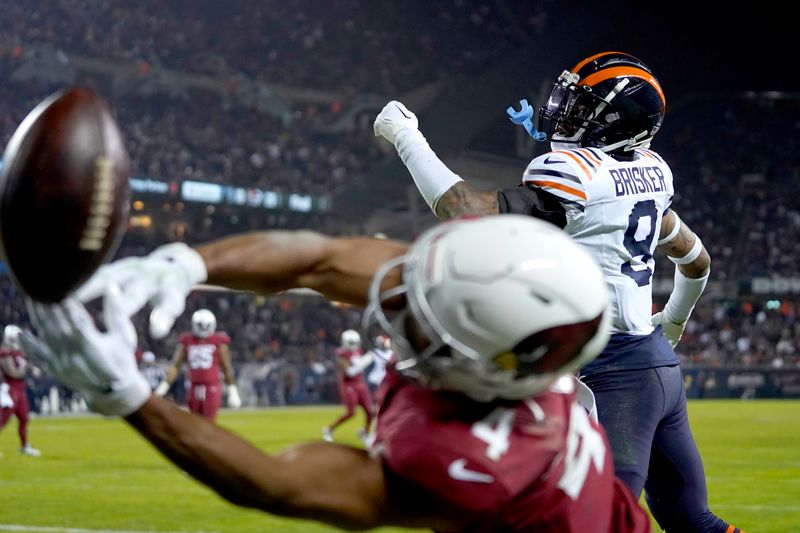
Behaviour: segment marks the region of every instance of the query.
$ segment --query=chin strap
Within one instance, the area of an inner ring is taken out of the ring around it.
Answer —
[[[509,106],[506,111],[509,116],[511,121],[515,124],[523,126],[527,133],[537,142],[543,142],[547,140],[547,133],[537,131],[533,125],[532,120],[534,111],[525,98],[520,101],[521,108],[520,111],[516,111],[513,106]]]

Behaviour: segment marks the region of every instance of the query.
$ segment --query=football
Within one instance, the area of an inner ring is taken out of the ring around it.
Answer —
[[[35,107],[19,125],[5,149],[0,177],[0,250],[10,275],[17,287],[34,300],[45,303],[58,302],[87,280],[99,266],[113,255],[125,229],[129,211],[129,159],[122,136],[106,101],[92,89],[75,87],[51,95]]]

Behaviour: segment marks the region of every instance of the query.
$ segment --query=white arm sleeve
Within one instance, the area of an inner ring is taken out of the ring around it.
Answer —
[[[696,303],[703,292],[708,280],[710,272],[701,278],[690,278],[681,273],[679,268],[675,268],[674,288],[665,306],[663,313],[665,318],[674,323],[683,324],[688,320]]]
[[[421,132],[415,129],[409,129],[398,132],[394,143],[399,155],[411,174],[418,189],[428,205],[434,212],[439,199],[454,185],[463,180],[449,169],[436,155]]]

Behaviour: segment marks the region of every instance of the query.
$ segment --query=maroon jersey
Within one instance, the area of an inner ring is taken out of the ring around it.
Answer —
[[[353,365],[354,359],[365,355],[362,349],[351,350],[344,348],[337,348],[336,353],[337,361],[344,360],[348,366]],[[340,381],[346,384],[362,384],[366,385],[366,382],[364,381],[363,372],[351,377],[347,375],[344,371],[339,371],[339,377]]]
[[[632,494],[615,476],[609,444],[603,431],[576,402],[572,378],[562,378],[547,392],[525,401],[475,402],[460,394],[426,389],[389,372],[383,383],[383,401],[379,411],[376,439],[372,451],[381,454],[387,466],[399,476],[413,482],[448,504],[470,521],[465,531],[520,532],[650,532],[649,519]]]
[[[188,368],[188,379],[193,384],[220,384],[220,346],[230,344],[231,340],[225,332],[216,332],[205,338],[197,337],[188,331],[180,335],[179,342],[184,346],[186,364]]]
[[[12,390],[25,390],[25,374],[27,363],[24,353],[18,350],[3,348],[0,351],[0,372],[5,381]],[[21,369],[22,373],[21,377],[14,377],[7,372],[4,372],[3,369]]]

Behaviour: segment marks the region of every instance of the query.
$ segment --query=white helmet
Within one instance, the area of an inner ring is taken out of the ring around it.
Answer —
[[[346,349],[351,350],[355,350],[361,347],[361,341],[360,334],[356,330],[348,329],[343,331],[341,335],[341,346]]]
[[[155,354],[151,351],[144,351],[142,355],[142,362],[148,364],[150,364],[154,363],[156,359]]]
[[[213,313],[207,309],[201,309],[194,312],[191,319],[192,325],[192,331],[195,336],[202,338],[207,338],[215,332],[216,328],[216,319]]]
[[[15,350],[19,350],[21,347],[19,339],[20,334],[21,330],[17,325],[10,324],[5,327],[3,333],[2,345],[7,348]]]
[[[609,293],[602,274],[593,258],[556,226],[533,218],[519,215],[502,215],[449,222],[426,231],[405,255],[386,263],[373,278],[366,321],[372,316],[391,337],[397,360],[397,370],[429,387],[459,391],[479,401],[489,401],[495,398],[522,399],[542,392],[559,377],[574,371],[596,357],[606,345],[610,334]],[[410,314],[430,344],[420,351],[414,349],[405,329]],[[403,285],[380,294],[380,283],[387,273],[399,266],[403,268]],[[390,322],[381,306],[384,301],[405,293],[406,307]]]

